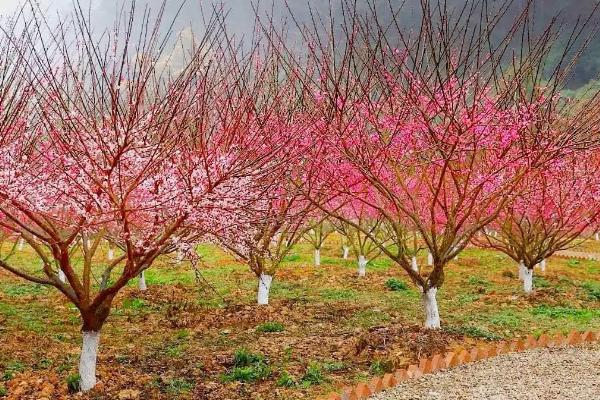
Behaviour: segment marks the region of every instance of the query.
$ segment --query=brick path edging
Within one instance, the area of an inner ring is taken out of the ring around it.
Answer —
[[[572,331],[565,337],[559,333],[553,337],[543,334],[536,340],[533,336],[529,336],[525,339],[516,339],[509,342],[503,341],[493,344],[476,347],[472,349],[433,355],[432,357],[420,359],[418,364],[413,364],[403,369],[398,369],[392,373],[386,374],[382,377],[375,377],[367,382],[362,382],[353,387],[344,387],[340,393],[333,392],[325,396],[321,396],[316,400],[363,400],[381,391],[392,388],[405,381],[418,378],[426,374],[454,367],[504,354],[538,348],[567,346],[600,341],[600,332],[585,331],[585,332]]]

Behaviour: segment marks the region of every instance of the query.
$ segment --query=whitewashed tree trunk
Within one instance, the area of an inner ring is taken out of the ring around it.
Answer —
[[[138,284],[138,288],[140,291],[144,291],[148,289],[147,288],[145,277],[145,271],[142,271],[139,276]]]
[[[422,301],[424,306],[425,316],[425,328],[430,329],[440,329],[440,319],[439,312],[436,295],[437,295],[437,288],[430,288],[422,294]]]
[[[348,259],[349,251],[349,247],[347,246],[343,246],[343,259]]]
[[[176,262],[177,264],[181,264],[184,258],[184,253],[180,250],[178,250],[177,253],[176,258]]]
[[[540,263],[541,271],[544,272],[546,271],[546,261],[544,258]]]
[[[67,279],[66,280],[66,276],[62,270],[63,269],[59,269],[58,273],[58,277],[59,279],[62,283],[66,283]]]
[[[358,276],[360,277],[364,277],[366,274],[366,269],[367,261],[364,255],[360,254],[358,260]]]
[[[523,272],[523,288],[525,293],[529,294],[532,292],[533,288],[533,269],[525,268]]]
[[[269,275],[262,273],[259,278],[257,301],[259,305],[269,305],[269,295],[272,281],[273,277]]]
[[[23,250],[24,246],[24,239],[22,238],[20,238],[18,242],[18,250],[21,251]]]
[[[429,253],[428,251],[427,264],[428,266],[432,266],[433,264],[433,256],[430,251]]]
[[[317,268],[318,267],[321,265],[320,254],[320,249],[315,249],[314,254],[314,264]]]
[[[595,239],[596,241],[600,241],[600,233],[596,232],[595,235]]]
[[[411,266],[412,270],[416,272],[417,274],[419,271],[419,269],[417,261],[416,256],[412,256],[411,261]]]
[[[113,260],[114,258],[114,251],[111,247],[110,249],[109,247],[107,257],[109,261]]]
[[[524,279],[524,271],[526,268],[523,261],[522,260],[519,264],[519,279],[522,280]]]
[[[100,337],[100,332],[88,331],[83,331],[83,341],[79,364],[80,388],[83,392],[90,390],[96,385],[96,364],[98,348]]]

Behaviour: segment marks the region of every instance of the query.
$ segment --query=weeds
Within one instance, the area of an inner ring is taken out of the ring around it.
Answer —
[[[389,278],[385,283],[385,287],[392,291],[403,291],[408,290],[408,286],[402,281],[399,280],[395,278]]]

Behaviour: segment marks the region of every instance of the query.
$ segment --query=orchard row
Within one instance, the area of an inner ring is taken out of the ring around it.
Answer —
[[[196,244],[212,240],[248,264],[259,279],[258,303],[265,304],[276,267],[301,237],[309,237],[317,250],[332,228],[342,232],[357,256],[361,275],[369,259],[380,253],[390,258],[422,292],[426,328],[440,328],[436,294],[443,284],[446,265],[470,243],[500,250],[521,264],[525,291],[531,291],[533,267],[580,236],[597,231],[600,208],[599,93],[575,100],[559,94],[580,53],[574,39],[584,36],[586,24],[575,26],[567,36],[567,46],[550,74],[541,71],[562,30],[550,25],[537,36],[520,34],[529,30],[528,9],[515,18],[509,31],[497,32],[497,21],[473,5],[457,15],[423,1],[421,28],[413,31],[378,19],[377,13],[346,4],[345,17],[328,28],[317,23],[297,27],[303,47],[286,38],[275,25],[258,19],[252,43],[228,35],[218,8],[183,55],[170,52],[161,28],[170,24],[132,9],[121,14],[113,29],[98,38],[81,8],[74,9],[74,17],[54,26],[35,7],[4,28],[0,42],[0,224],[6,235],[28,243],[43,263],[41,268],[14,264],[9,255],[0,259],[0,267],[26,280],[56,288],[81,312],[83,345],[79,368],[82,391],[94,388],[99,335],[118,292],[167,253],[197,264]],[[121,250],[107,264],[97,252],[105,240]],[[421,249],[428,251],[430,268],[417,268],[414,256]],[[73,261],[82,255],[82,265]]]

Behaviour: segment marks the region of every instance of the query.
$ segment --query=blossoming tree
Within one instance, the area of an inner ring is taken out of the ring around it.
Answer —
[[[498,250],[509,256],[519,265],[525,293],[531,293],[533,289],[533,277],[534,267],[556,252],[571,247],[575,240],[596,224],[600,215],[600,180],[597,173],[598,167],[598,155],[591,151],[583,151],[570,154],[552,161],[542,169],[531,174],[520,183],[516,198],[505,206],[492,226],[499,234],[486,233],[483,237],[474,236],[474,243],[486,247]]]
[[[274,148],[264,146],[270,131],[258,128],[253,130],[237,129],[257,118],[252,102],[262,94],[252,88],[251,73],[261,74],[254,59],[240,60],[228,41],[213,31],[216,18],[208,21],[205,35],[196,42],[180,71],[166,70],[160,59],[171,32],[161,33],[162,9],[153,21],[148,14],[138,15],[133,2],[131,10],[122,14],[113,31],[97,38],[81,8],[75,7],[73,23],[62,23],[56,33],[45,35],[41,14],[33,14],[39,23],[26,25],[24,48],[33,54],[23,65],[28,69],[22,75],[31,88],[35,88],[36,113],[18,117],[6,108],[1,110],[17,133],[1,147],[0,222],[5,230],[20,235],[42,260],[42,268],[36,268],[5,259],[0,262],[0,267],[30,281],[54,287],[78,308],[82,320],[83,342],[79,368],[81,390],[89,390],[96,385],[96,359],[101,330],[109,315],[115,297],[126,284],[152,265],[156,258],[172,249],[193,252],[193,237],[230,221],[224,219],[228,210],[242,208],[248,204],[245,194],[252,189],[252,183],[266,173]],[[120,245],[123,252],[107,262],[97,251],[105,238]],[[137,28],[148,34],[135,36]],[[9,43],[19,44],[15,36]]]

